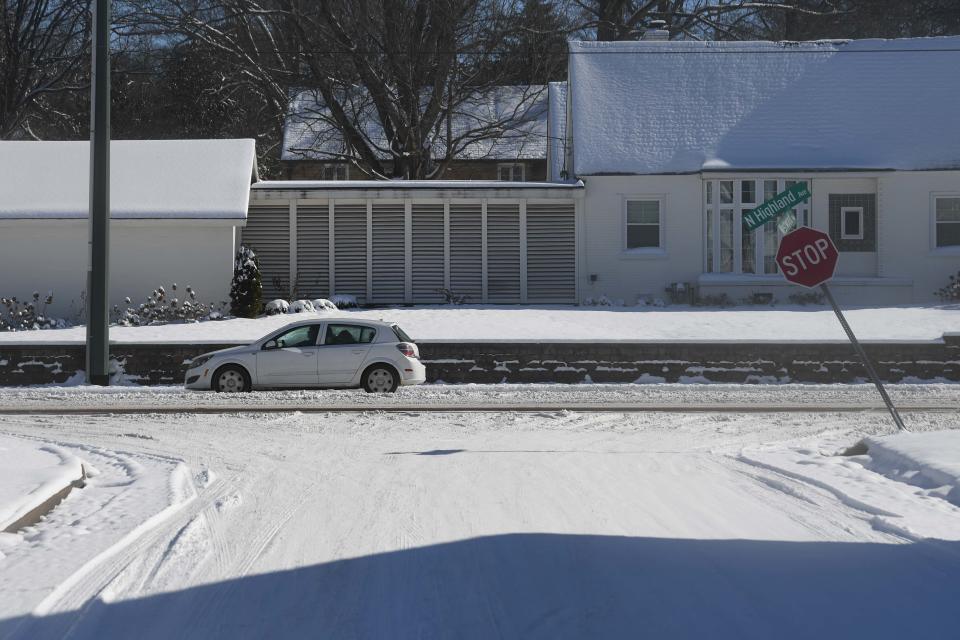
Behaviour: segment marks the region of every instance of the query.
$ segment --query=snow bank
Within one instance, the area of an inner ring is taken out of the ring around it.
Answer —
[[[923,433],[903,433],[882,437],[870,437],[865,440],[870,458],[869,468],[884,475],[922,487],[960,507],[960,431],[939,431]]]
[[[587,342],[640,341],[689,342],[706,341],[781,342],[785,341],[846,342],[845,336],[831,309],[806,307],[707,309],[684,307],[589,308],[564,306],[523,307],[519,306],[425,306],[421,307],[350,310],[322,314],[323,318],[383,320],[396,322],[417,341],[568,341]],[[867,341],[929,341],[941,339],[944,333],[960,329],[960,307],[908,307],[850,309],[845,313],[859,339]],[[115,343],[246,343],[260,338],[290,322],[306,319],[305,313],[253,319],[237,318],[223,321],[138,327],[112,327],[109,335]],[[0,334],[0,344],[30,344],[37,343],[82,344],[86,338],[84,326],[60,330],[29,331]]]
[[[82,473],[80,459],[58,447],[16,437],[0,436],[0,532],[5,529],[81,477]]]

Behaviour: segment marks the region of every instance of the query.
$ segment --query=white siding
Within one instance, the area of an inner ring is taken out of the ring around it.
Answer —
[[[473,204],[451,203],[450,208],[450,289],[458,295],[468,295],[470,302],[482,302],[482,207],[480,203]]]
[[[412,292],[413,301],[422,303],[437,302],[441,299],[436,290],[444,288],[444,203],[413,203],[412,208],[411,248]]]
[[[329,208],[326,203],[312,204],[297,204],[297,290],[299,295],[311,299],[329,296],[331,292],[329,280],[329,247],[330,243],[329,228]]]
[[[251,207],[248,216],[247,225],[242,231],[242,242],[253,249],[258,258],[262,275],[263,295],[265,301],[276,298],[288,298],[290,294],[290,234],[289,205],[285,201],[276,205]]]
[[[355,295],[362,302],[367,300],[367,208],[365,204],[350,204],[335,202],[334,221],[334,260],[335,270],[334,281],[337,294]]]

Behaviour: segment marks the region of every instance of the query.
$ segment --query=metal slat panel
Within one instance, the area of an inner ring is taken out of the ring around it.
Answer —
[[[310,298],[326,297],[330,295],[329,278],[329,206],[325,205],[297,205],[297,291],[300,296]]]
[[[527,278],[528,298],[529,302],[574,302],[576,297],[576,233],[574,207],[573,202],[552,204],[527,204]]]
[[[372,211],[372,285],[371,300],[377,302],[403,302],[405,291],[405,261],[404,244],[405,208],[404,204],[380,204],[374,203]]]
[[[488,297],[490,302],[520,302],[520,285],[521,283],[520,266],[521,260],[519,204],[507,204],[489,203],[487,209],[487,253]]]
[[[253,249],[259,259],[264,300],[268,301],[275,298],[285,298],[289,297],[290,255],[289,205],[284,205],[250,207],[246,225],[241,234],[243,244]]]
[[[365,204],[343,204],[335,203],[334,218],[334,281],[337,294],[355,295],[360,301],[366,301],[367,295],[366,287],[367,263],[367,217]]]
[[[477,303],[482,301],[482,208],[480,204],[461,204],[451,203],[450,208],[450,288],[455,294],[469,296],[469,302]]]
[[[411,213],[412,221],[412,257],[411,261],[412,275],[412,296],[414,302],[428,303],[441,301],[442,297],[436,291],[444,286],[444,204],[413,204]]]

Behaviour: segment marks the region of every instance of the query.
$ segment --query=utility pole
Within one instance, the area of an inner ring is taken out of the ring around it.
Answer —
[[[110,127],[110,0],[95,0],[92,35],[91,130],[89,235],[89,254],[87,292],[86,367],[88,384],[104,386],[109,385],[109,317],[108,312],[110,192],[110,165],[109,161]]]

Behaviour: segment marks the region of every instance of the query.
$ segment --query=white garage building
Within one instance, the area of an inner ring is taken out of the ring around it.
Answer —
[[[237,231],[246,221],[251,182],[257,177],[254,140],[196,140],[190,141],[114,141],[111,145],[111,213],[110,304],[121,304],[125,296],[141,302],[154,288],[175,283],[197,289],[199,299],[209,303],[228,299]],[[75,315],[81,308],[88,266],[89,150],[88,142],[16,142],[0,142],[0,274],[0,295],[27,298],[33,291],[54,293],[54,304],[49,313],[60,318]]]
[[[571,42],[568,88],[551,92],[551,109],[557,112],[556,97],[567,94],[566,134],[555,143],[550,170],[556,180],[561,169],[585,183],[581,298],[603,294],[631,302],[639,296],[661,296],[671,283],[691,283],[703,294],[725,294],[737,301],[757,293],[774,293],[780,301],[799,288],[785,284],[774,261],[780,234],[773,222],[755,233],[742,232],[741,216],[794,182],[807,182],[813,198],[795,212],[801,223],[829,232],[841,252],[834,289],[846,302],[878,304],[928,302],[960,267],[960,37],[792,43],[756,42]]]
[[[583,183],[556,184],[527,182],[461,181],[264,181],[252,186],[248,222],[243,231],[243,242],[255,250],[260,260],[265,296],[313,298],[338,294],[355,296],[361,304],[404,303],[433,303],[442,301],[440,290],[446,289],[472,303],[574,303],[578,301],[578,246],[583,220],[579,205],[583,197]]]

